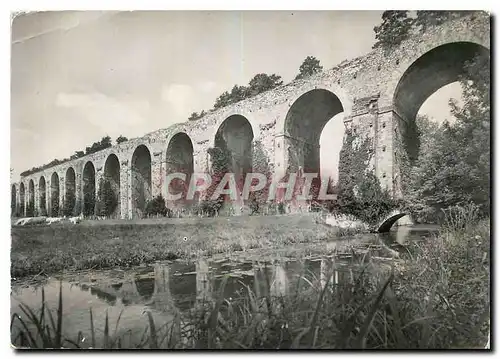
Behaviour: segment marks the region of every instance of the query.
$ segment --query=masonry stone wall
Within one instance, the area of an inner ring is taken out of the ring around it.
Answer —
[[[267,158],[269,168],[276,178],[282,178],[290,166],[290,156],[297,155],[295,144],[297,139],[291,138],[285,122],[290,109],[299,98],[308,92],[321,89],[329,91],[335,95],[343,107],[343,122],[360,136],[372,139],[374,156],[369,166],[374,170],[381,183],[396,195],[400,192],[400,166],[404,160],[402,139],[405,135],[407,123],[414,120],[401,100],[401,94],[405,94],[407,103],[411,97],[418,102],[422,100],[417,94],[426,95],[440,87],[457,80],[455,73],[442,73],[439,59],[430,59],[416,63],[432,50],[451,43],[453,49],[465,48],[462,43],[473,43],[489,51],[490,45],[490,18],[486,14],[478,13],[430,28],[424,33],[415,33],[388,54],[381,49],[376,49],[363,56],[343,62],[337,66],[306,79],[299,80],[215,111],[211,111],[201,119],[173,125],[84,157],[64,163],[24,177],[16,185],[16,202],[20,203],[20,182],[25,185],[24,204],[29,203],[29,181],[33,180],[35,184],[35,202],[39,201],[38,183],[41,177],[45,178],[47,189],[47,203],[50,204],[52,174],[56,172],[59,178],[60,205],[64,204],[63,200],[66,174],[70,167],[75,170],[77,204],[82,202],[82,174],[85,163],[91,160],[96,170],[96,180],[102,177],[105,162],[110,154],[116,154],[120,164],[120,212],[122,218],[131,218],[134,214],[132,195],[132,155],[139,145],[148,147],[151,158],[151,196],[166,195],[165,175],[168,169],[168,157],[166,152],[170,141],[177,133],[188,134],[193,146],[193,162],[194,172],[211,171],[208,149],[215,146],[215,136],[222,123],[231,115],[241,115],[247,119],[253,131],[253,143],[258,145]],[[456,54],[459,60],[465,60],[463,51]],[[420,107],[420,103],[412,103],[415,108]]]

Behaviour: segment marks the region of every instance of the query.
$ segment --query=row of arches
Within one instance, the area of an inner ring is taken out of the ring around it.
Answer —
[[[416,138],[416,134],[411,132],[419,109],[427,99],[440,88],[459,80],[460,76],[465,74],[465,64],[478,55],[489,56],[489,50],[479,44],[470,42],[453,42],[433,48],[414,61],[404,72],[396,86],[392,101],[394,110],[398,114],[404,138],[407,142],[407,151],[416,151],[410,140]],[[321,173],[322,160],[332,161],[332,156],[323,160],[320,155],[320,138],[325,127],[329,121],[343,121],[337,117],[346,111],[345,99],[330,90],[318,88],[311,90],[300,96],[292,103],[284,118],[284,137],[289,149],[285,154],[288,170],[294,172],[301,168],[306,172]],[[255,134],[249,119],[242,115],[235,114],[228,117],[221,123],[215,135],[214,147],[229,154],[229,160],[224,170],[236,174],[238,190],[242,190],[244,176],[253,169],[254,138]],[[171,181],[168,191],[173,194],[186,190],[194,169],[193,143],[188,134],[181,132],[172,137],[166,150],[166,174],[174,172],[182,172],[186,174],[186,181]],[[144,210],[147,200],[152,197],[152,155],[146,145],[139,145],[133,153],[131,160],[131,206],[139,212]],[[87,214],[94,214],[97,187],[96,180],[96,170],[93,163],[89,161],[85,164],[82,174],[83,196],[83,211]],[[104,175],[109,194],[116,199],[115,214],[120,212],[120,165],[118,157],[112,153],[106,160],[104,167]],[[59,189],[59,179],[57,173],[53,173],[48,189],[44,177],[39,178],[40,206],[46,206],[47,190],[51,191],[51,204],[46,209],[51,216],[58,209]],[[65,199],[70,207],[75,207],[76,193],[75,172],[73,168],[69,168],[66,174]],[[28,184],[28,202],[34,203],[34,183],[31,179]],[[26,208],[24,182],[19,187],[21,208]],[[13,187],[12,201],[15,202],[15,188]]]

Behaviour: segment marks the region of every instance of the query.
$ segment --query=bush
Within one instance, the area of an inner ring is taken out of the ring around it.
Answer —
[[[117,198],[112,188],[111,182],[107,179],[101,179],[99,187],[98,200],[98,212],[97,210],[98,215],[109,217],[114,213],[118,204]]]
[[[386,190],[381,188],[379,180],[370,171],[358,185],[357,193],[351,189],[341,189],[338,198],[338,202],[331,204],[331,209],[340,213],[351,215],[368,224],[375,225],[393,210],[399,206],[398,201],[393,199],[390,193]]]
[[[194,208],[194,213],[198,215],[202,214],[211,217],[218,215],[223,205],[224,201],[224,197],[219,197],[218,199],[212,200],[213,199],[200,201]]]
[[[26,208],[26,217],[33,217],[35,214],[35,209],[34,202],[29,202]]]
[[[172,218],[172,211],[168,208],[166,206],[165,200],[161,194],[146,203],[144,214],[147,217],[156,216],[160,215],[160,216]]]

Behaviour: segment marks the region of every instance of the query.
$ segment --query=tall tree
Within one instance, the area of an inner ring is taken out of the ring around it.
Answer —
[[[295,78],[295,80],[300,79],[302,79],[311,76],[316,73],[320,72],[324,69],[323,68],[320,64],[320,62],[316,57],[312,56],[307,56],[306,58],[301,65],[299,69],[299,73]]]
[[[484,214],[489,213],[490,206],[490,61],[488,56],[479,56],[466,66],[466,73],[461,79],[464,102],[464,106],[460,106],[454,101],[450,102],[452,113],[457,120],[452,124],[445,122],[438,130],[428,134],[429,138],[422,145],[426,149],[421,151],[415,166],[411,169],[407,179],[409,184],[406,196],[409,208],[414,210],[417,216],[435,218],[441,208],[472,202],[479,205]]]

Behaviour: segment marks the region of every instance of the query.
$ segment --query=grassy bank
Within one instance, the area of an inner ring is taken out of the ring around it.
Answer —
[[[270,296],[270,281],[267,277],[267,290],[260,292],[249,287],[240,297],[229,300],[223,299],[224,283],[214,298],[190,312],[176,314],[170,325],[158,326],[150,312],[144,319],[144,335],[135,341],[114,334],[119,323],[106,322],[104,328],[92,328],[92,333],[83,333],[77,338],[66,338],[62,327],[57,324],[64,300],[60,300],[60,307],[51,315],[46,308],[32,313],[25,306],[20,320],[15,314],[12,321],[20,330],[12,334],[13,344],[21,346],[40,347],[157,348],[182,349],[385,349],[446,349],[485,348],[489,329],[489,299],[490,279],[489,275],[490,237],[489,222],[484,221],[470,225],[444,229],[435,240],[413,247],[413,258],[402,268],[382,271],[373,263],[363,260],[359,265],[361,270],[352,281],[333,284],[331,275],[326,277],[326,283],[303,280],[285,297]],[[30,333],[26,330],[30,325],[33,329]],[[90,310],[88,319],[93,320]]]
[[[208,256],[218,253],[238,251],[254,248],[276,248],[292,244],[318,241],[333,238],[340,233],[334,228],[315,223],[314,217],[309,215],[291,215],[289,216],[271,216],[167,219],[159,220],[146,220],[133,223],[124,221],[104,222],[87,222],[77,225],[63,225],[20,227],[12,227],[11,268],[11,276],[18,278],[30,275],[55,273],[59,271],[134,266],[155,261],[185,257]]]

